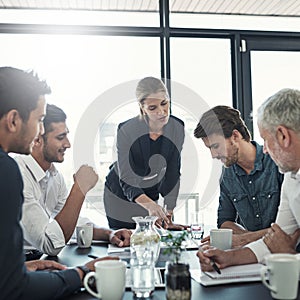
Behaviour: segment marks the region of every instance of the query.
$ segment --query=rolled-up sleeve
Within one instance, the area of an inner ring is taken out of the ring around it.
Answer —
[[[268,248],[265,243],[264,243],[262,239],[257,240],[245,246],[248,248],[254,253],[259,263],[264,263],[267,255],[271,253],[270,252]]]
[[[24,235],[25,245],[29,245],[33,247],[38,249],[44,253],[50,255],[57,255],[62,249],[65,245],[65,240],[63,232],[61,228],[58,223],[47,214],[46,209],[43,208],[38,199],[42,196],[39,193],[39,189],[34,187],[32,183],[32,179],[27,176],[23,176],[24,186],[23,195],[24,193],[24,202],[22,212],[22,217],[21,224],[23,229]]]
[[[62,249],[65,245],[65,240],[63,232],[56,220],[51,220],[49,223],[49,217],[41,206],[38,202],[31,194],[28,190],[28,187],[25,192],[26,183],[24,186],[24,197],[23,214],[21,224],[23,228],[24,236],[25,241],[34,247],[38,249],[44,253],[50,255],[57,255]]]

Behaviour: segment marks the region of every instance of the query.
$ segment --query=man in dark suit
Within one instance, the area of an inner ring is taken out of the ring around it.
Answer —
[[[0,300],[8,299],[12,300],[21,299],[25,300],[32,299],[59,299],[80,289],[85,274],[94,268],[95,259],[85,265],[70,269],[55,262],[43,260],[24,263],[23,244],[23,234],[20,224],[23,200],[23,181],[17,163],[7,154],[11,152],[29,154],[33,145],[33,141],[43,129],[43,119],[45,115],[45,94],[50,94],[50,89],[44,81],[40,81],[33,73],[28,73],[21,70],[9,67],[0,67],[0,192],[1,196],[0,207],[0,284]],[[47,269],[57,269],[62,271],[55,272],[40,271]]]

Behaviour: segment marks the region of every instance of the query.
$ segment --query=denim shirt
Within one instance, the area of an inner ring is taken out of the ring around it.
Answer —
[[[269,155],[263,153],[263,147],[252,141],[252,144],[256,146],[256,156],[254,168],[249,175],[239,166],[236,164],[228,168],[223,168],[223,173],[220,182],[220,193],[218,213],[218,228],[226,221],[230,221],[239,223],[246,229],[250,231],[254,231],[270,227],[271,223],[275,221],[280,201],[280,191],[284,176],[278,170],[278,168]]]

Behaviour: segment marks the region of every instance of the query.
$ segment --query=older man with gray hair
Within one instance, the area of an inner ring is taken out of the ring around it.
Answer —
[[[202,253],[198,252],[199,257],[202,270],[206,271],[211,269],[210,259],[213,258],[220,268],[224,268],[228,266],[258,262],[263,262],[267,254],[271,253],[296,253],[296,248],[300,235],[300,132],[300,91],[291,89],[283,89],[278,92],[269,98],[262,104],[258,110],[258,125],[261,137],[264,139],[264,152],[269,153],[281,171],[285,173],[285,178],[282,186],[280,207],[277,215],[276,224],[273,224],[266,235],[261,239],[247,245],[242,249],[223,251],[216,249],[208,249]]]

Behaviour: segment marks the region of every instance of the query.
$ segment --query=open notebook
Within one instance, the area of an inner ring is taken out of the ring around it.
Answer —
[[[191,275],[193,279],[205,286],[214,285],[233,283],[242,282],[261,281],[260,272],[262,264],[254,263],[256,264],[250,264],[237,266],[233,266],[221,269],[221,274],[219,274],[215,271],[207,272],[203,272],[199,269],[195,270],[191,270]]]

